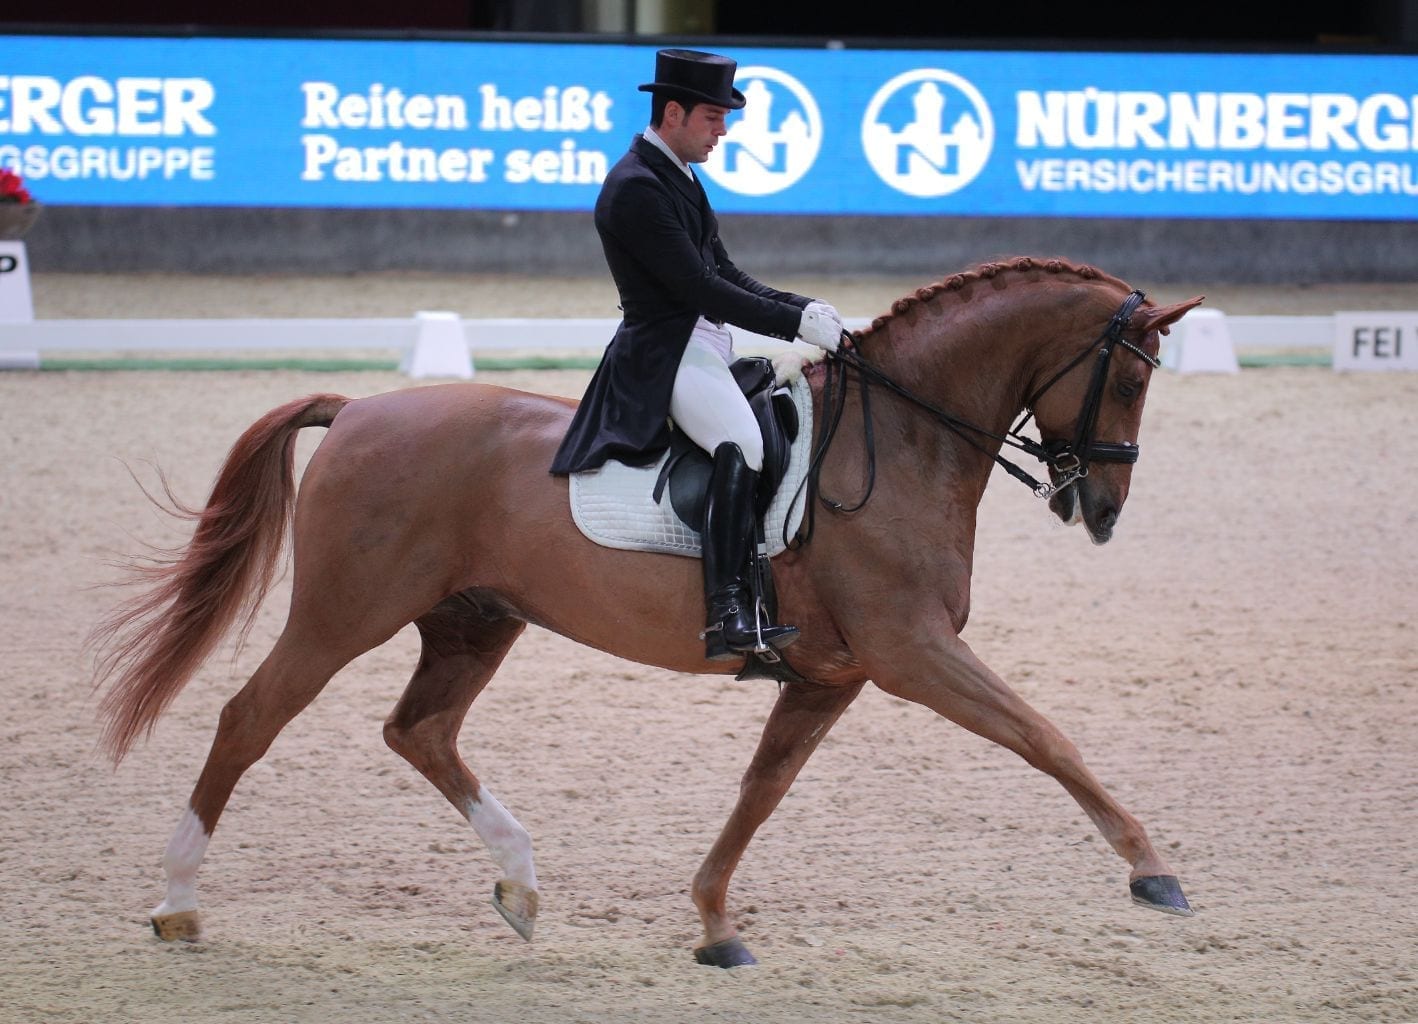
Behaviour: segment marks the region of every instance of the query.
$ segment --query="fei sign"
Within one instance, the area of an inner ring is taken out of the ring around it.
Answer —
[[[749,100],[701,172],[720,212],[773,214],[1243,218],[1418,220],[1418,55],[1348,55],[736,48],[737,86]],[[0,164],[15,167],[37,195],[54,204],[590,210],[606,173],[648,119],[649,97],[636,88],[653,73],[654,46],[506,41],[0,36]]]
[[[1343,311],[1335,313],[1335,340],[1333,354],[1334,370],[1418,370],[1418,312],[1352,312]]]

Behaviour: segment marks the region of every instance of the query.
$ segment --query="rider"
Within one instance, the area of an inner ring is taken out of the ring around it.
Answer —
[[[755,492],[764,454],[760,429],[728,366],[735,359],[729,324],[782,340],[795,337],[835,352],[842,334],[842,318],[831,305],[761,284],[733,264],[719,238],[717,220],[691,164],[704,162],[725,130],[726,115],[745,106],[745,97],[732,85],[737,62],[722,56],[693,50],[665,49],[656,54],[655,81],[638,87],[652,95],[650,124],[609,172],[596,203],[594,219],[619,296],[623,316],[551,466],[554,475],[594,469],[610,458],[632,465],[652,464],[669,445],[669,421],[714,458],[702,528],[706,659],[731,660],[757,648],[760,640],[778,650],[799,637],[795,626],[759,624],[745,581],[751,546]]]

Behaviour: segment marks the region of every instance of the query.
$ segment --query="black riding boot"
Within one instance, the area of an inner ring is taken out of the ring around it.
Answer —
[[[749,652],[767,647],[781,649],[799,638],[797,627],[776,625],[766,621],[759,626],[752,597],[744,579],[750,551],[758,473],[749,469],[737,444],[725,441],[714,452],[714,465],[706,500],[702,538],[706,607],[706,628],[703,635],[708,660],[734,660]]]

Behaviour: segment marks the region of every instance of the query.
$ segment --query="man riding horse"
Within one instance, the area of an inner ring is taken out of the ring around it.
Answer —
[[[652,464],[670,445],[670,422],[714,458],[701,533],[706,613],[704,636],[708,660],[732,660],[766,645],[779,650],[799,637],[796,627],[760,622],[746,583],[758,476],[764,462],[760,426],[729,368],[735,357],[730,325],[784,340],[796,338],[835,352],[842,336],[842,319],[832,305],[762,284],[734,265],[719,238],[717,221],[704,189],[689,165],[704,162],[723,135],[728,114],[745,106],[745,97],[732,85],[737,62],[716,54],[669,48],[656,55],[655,81],[638,87],[653,94],[650,124],[608,174],[595,207],[594,221],[619,295],[623,319],[608,346],[551,466],[553,475],[592,470],[611,459],[634,466]]]

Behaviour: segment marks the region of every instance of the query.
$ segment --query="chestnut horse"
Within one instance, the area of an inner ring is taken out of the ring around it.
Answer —
[[[539,897],[529,834],[465,765],[455,744],[466,713],[528,622],[630,660],[689,674],[736,670],[703,659],[701,570],[693,558],[599,547],[578,530],[569,511],[567,480],[547,473],[575,403],[480,383],[462,382],[411,388],[357,400],[319,393],[272,410],[247,429],[230,451],[186,549],[133,569],[149,585],[94,631],[101,648],[96,685],[114,682],[102,702],[105,746],[120,761],[232,627],[249,620],[268,590],[290,525],[294,568],[289,617],[271,652],[222,711],[210,753],[164,856],[166,892],[151,921],[164,939],[198,935],[196,875],[222,811],[242,775],[343,666],[415,622],[423,641],[419,665],[384,725],[383,737],[453,804],[485,843],[500,872],[492,903],[523,938],[531,938]],[[1064,522],[1082,522],[1094,543],[1108,541],[1127,496],[1146,391],[1163,334],[1202,298],[1158,307],[1117,279],[1086,266],[1022,257],[957,274],[898,301],[840,352],[806,369],[816,412],[811,508],[798,542],[772,561],[782,620],[801,627],[801,639],[785,653],[801,679],[781,685],[732,813],[693,880],[692,897],[704,925],[698,961],[728,967],[753,962],[725,907],[729,880],[756,829],[769,817],[820,740],[867,683],[926,707],[1015,753],[1062,784],[1129,867],[1133,901],[1174,914],[1191,913],[1175,876],[1138,821],[1105,790],[1068,739],[985,666],[959,637],[968,615],[977,507],[996,462],[1032,485]],[[329,427],[295,491],[293,452],[299,429]],[[1046,463],[1051,483],[1039,484],[1001,454],[1009,445]],[[1033,415],[1039,441],[1018,431]]]

